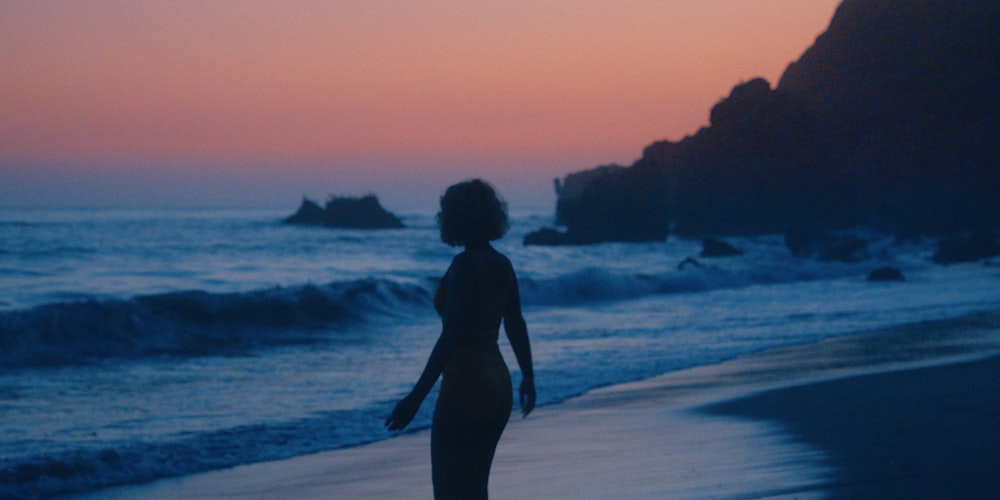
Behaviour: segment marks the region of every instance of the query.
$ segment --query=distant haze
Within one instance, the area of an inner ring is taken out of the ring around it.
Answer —
[[[389,210],[431,208],[447,184],[470,177],[484,177],[495,183],[514,208],[552,206],[552,178],[607,162],[631,163],[654,139],[680,139],[708,123],[709,108],[738,83],[761,75],[775,84],[787,64],[800,56],[829,23],[838,0],[654,0],[469,2],[465,1],[174,1],[166,2],[9,0],[0,6],[0,206],[79,207],[296,207],[302,194],[321,200],[329,194],[377,194]]]

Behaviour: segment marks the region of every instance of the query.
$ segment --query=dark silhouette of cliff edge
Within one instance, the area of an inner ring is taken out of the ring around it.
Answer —
[[[610,165],[571,174],[557,181],[556,221],[566,231],[544,230],[526,237],[526,243],[577,243],[662,240],[670,230],[688,235],[805,231],[818,232],[859,225],[871,225],[907,236],[984,230],[1000,223],[1000,3],[995,0],[845,0],[838,8],[828,28],[798,60],[789,65],[775,88],[762,78],[740,83],[710,111],[710,125],[679,141],[653,142],[630,167]]]

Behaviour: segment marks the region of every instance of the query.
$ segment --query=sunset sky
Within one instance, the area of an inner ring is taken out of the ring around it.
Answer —
[[[114,207],[237,206],[295,207],[303,194],[322,201],[327,195],[376,193],[388,209],[432,208],[449,183],[480,175],[496,184],[514,209],[553,205],[552,178],[605,163],[631,164],[654,139],[677,140],[707,124],[709,109],[738,82],[762,75],[774,84],[788,63],[797,58],[827,26],[839,0],[762,0],[252,1],[96,1],[0,0],[0,206]]]

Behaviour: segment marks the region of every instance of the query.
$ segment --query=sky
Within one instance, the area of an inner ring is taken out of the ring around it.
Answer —
[[[140,2],[132,0],[0,0],[0,207],[295,207],[304,195],[322,202],[330,195],[376,194],[389,210],[432,208],[448,184],[479,176],[494,183],[513,209],[554,206],[553,178],[607,163],[631,164],[647,145],[659,139],[678,140],[708,124],[709,109],[738,83],[761,76],[775,84],[786,66],[804,52],[827,26],[840,0],[355,0],[181,0]]]

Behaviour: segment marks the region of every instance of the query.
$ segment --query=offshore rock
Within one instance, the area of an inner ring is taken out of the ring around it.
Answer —
[[[284,224],[319,225],[330,227],[371,229],[394,228],[401,228],[405,226],[399,218],[382,207],[375,195],[367,195],[359,198],[345,197],[331,197],[323,208],[311,200],[304,198],[297,212],[284,220]]]
[[[534,244],[589,244],[610,241],[637,242],[660,241],[666,239],[669,233],[669,219],[661,192],[663,187],[659,174],[642,166],[627,168],[612,164],[566,176],[564,180],[555,182],[557,196],[556,223],[566,228],[565,233],[541,232],[533,237]]]
[[[313,201],[304,197],[299,208],[295,213],[284,220],[284,224],[299,224],[322,225],[325,213],[323,208]]]
[[[867,281],[872,282],[882,282],[905,281],[905,277],[899,268],[889,266],[878,268],[870,272],[867,278]]]
[[[933,257],[934,262],[940,264],[949,264],[976,261],[1000,255],[1000,246],[990,232],[982,231],[965,237],[955,237],[941,240]]]
[[[742,255],[743,251],[735,247],[730,243],[714,238],[705,238],[702,243],[702,250],[700,254],[701,257],[725,257]]]
[[[860,237],[849,234],[839,234],[811,231],[790,231],[785,234],[785,244],[794,256],[800,258],[808,258],[815,257],[822,261],[829,262],[843,262],[848,263],[859,262],[867,256],[868,242]]]

